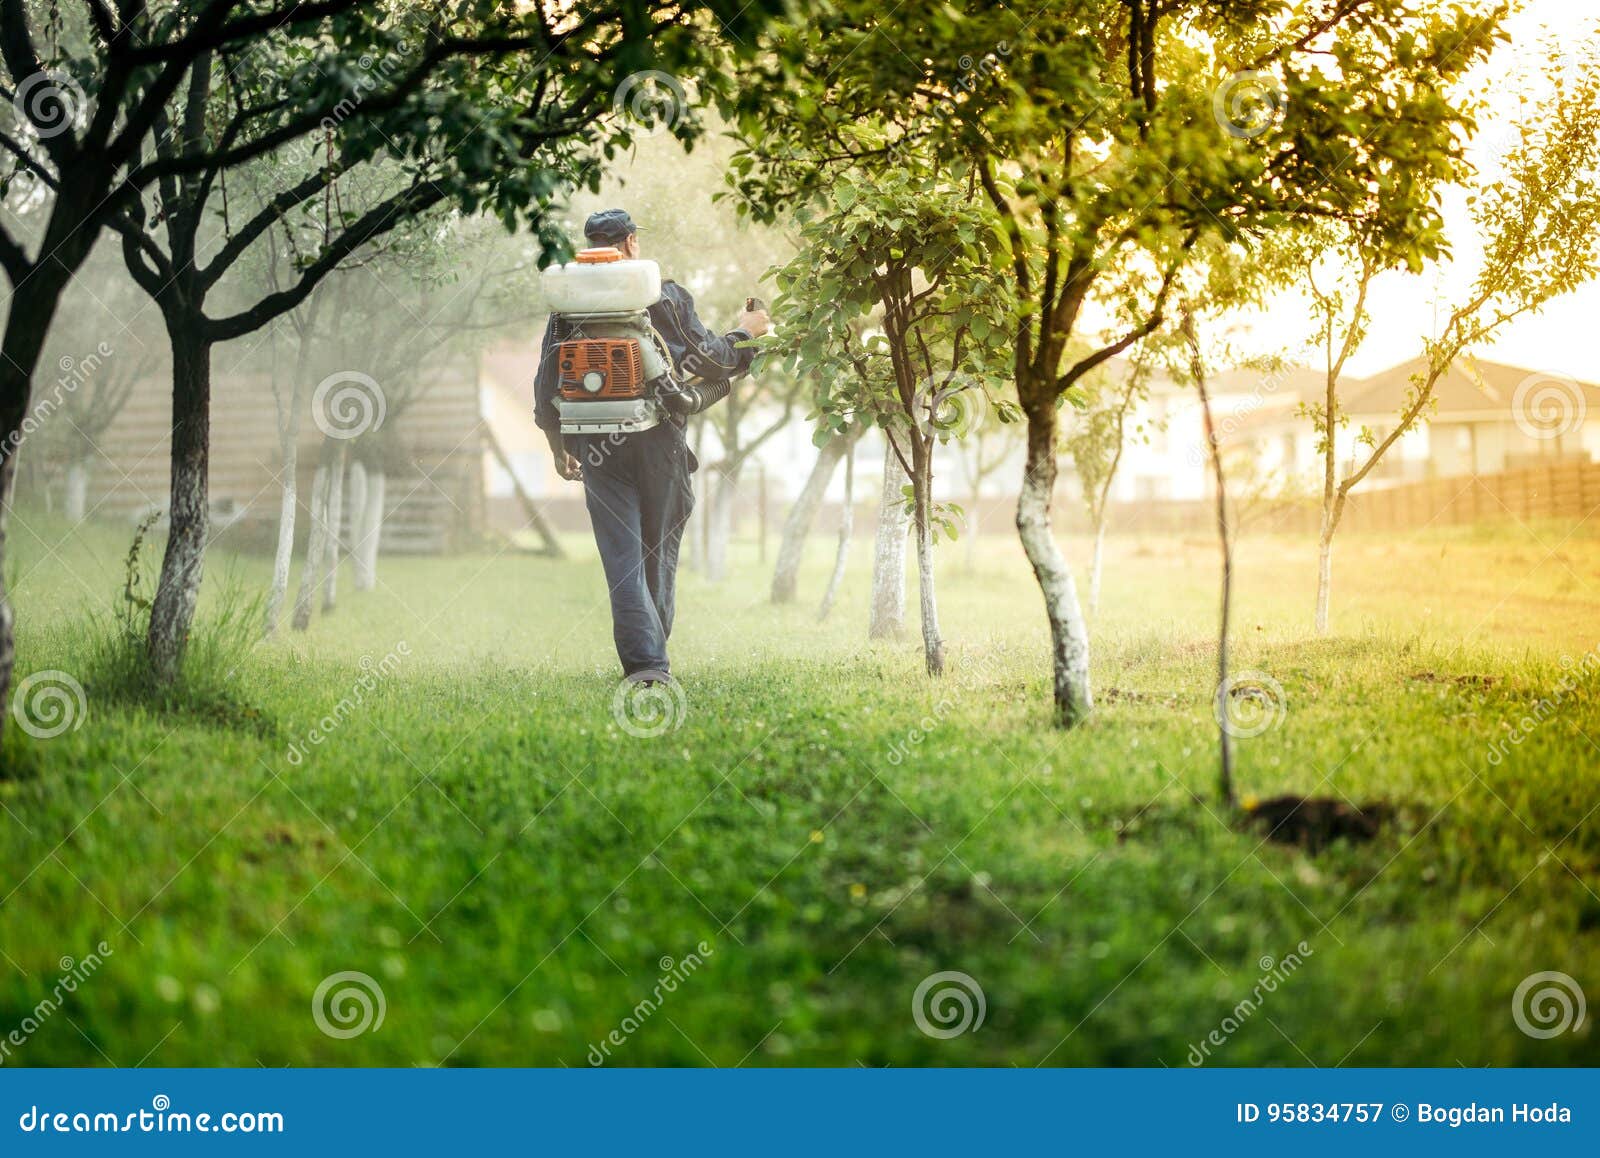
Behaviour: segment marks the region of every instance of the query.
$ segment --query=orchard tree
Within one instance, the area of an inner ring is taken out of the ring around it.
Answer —
[[[736,186],[760,216],[831,181],[817,155],[891,172],[922,147],[968,158],[1008,238],[1003,260],[1019,306],[1007,327],[1013,384],[1028,430],[1026,468],[1017,511],[1018,532],[1041,589],[1051,630],[1055,719],[1067,726],[1091,712],[1088,636],[1072,577],[1050,529],[1061,403],[1087,373],[1162,327],[1177,277],[1202,238],[1257,235],[1300,223],[1362,214],[1414,264],[1440,249],[1440,222],[1433,191],[1439,180],[1459,174],[1471,112],[1451,95],[1460,77],[1485,57],[1499,36],[1506,5],[1493,0],[1430,7],[1399,0],[1309,6],[1286,0],[1049,0],[1025,11],[971,0],[913,13],[859,0],[833,0],[767,33],[771,64],[739,89],[741,126],[749,146]],[[1142,316],[1122,328],[1097,323],[1128,301],[1144,304]]]
[[[1089,585],[1089,616],[1097,615],[1100,599],[1104,538],[1109,513],[1111,492],[1128,440],[1145,436],[1141,425],[1131,425],[1137,406],[1147,398],[1151,355],[1143,343],[1128,360],[1119,364],[1116,374],[1107,369],[1090,376],[1072,401],[1080,408],[1064,438],[1063,445],[1072,460],[1093,535]]]
[[[1349,423],[1339,397],[1344,366],[1361,345],[1371,322],[1368,288],[1389,260],[1387,250],[1357,225],[1323,229],[1314,236],[1305,273],[1316,318],[1315,343],[1323,350],[1324,398],[1301,408],[1313,424],[1322,461],[1322,494],[1315,621],[1317,632],[1328,631],[1333,541],[1351,493],[1402,437],[1426,420],[1434,405],[1437,385],[1459,358],[1490,339],[1507,324],[1595,278],[1600,250],[1600,62],[1591,54],[1565,73],[1556,89],[1541,100],[1528,102],[1496,175],[1470,186],[1469,209],[1480,259],[1471,287],[1449,308],[1439,332],[1423,341],[1422,360],[1394,422],[1382,436],[1365,427],[1356,434],[1354,459],[1340,472],[1337,433]],[[1331,257],[1339,265],[1334,281],[1317,281],[1317,264]],[[1526,413],[1539,402],[1518,396],[1511,404]],[[1557,405],[1574,406],[1574,398],[1551,398]]]
[[[854,424],[865,421],[880,427],[897,464],[911,482],[905,499],[916,534],[924,663],[930,675],[943,674],[944,647],[938,621],[933,547],[939,532],[955,537],[953,512],[934,500],[934,451],[940,443],[962,437],[990,416],[989,387],[1006,344],[1004,322],[1011,308],[1007,293],[994,285],[989,268],[999,240],[993,216],[961,173],[930,172],[838,173],[826,201],[796,210],[800,252],[777,277],[781,293],[777,306],[784,333],[766,341],[784,352],[819,384],[817,405],[824,422],[820,437],[847,436]]]

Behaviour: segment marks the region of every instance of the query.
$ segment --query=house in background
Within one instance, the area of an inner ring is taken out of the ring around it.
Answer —
[[[1495,362],[1461,358],[1435,386],[1435,406],[1378,463],[1362,485],[1372,487],[1436,478],[1496,474],[1529,466],[1600,460],[1600,386]],[[1322,466],[1315,433],[1300,407],[1320,403],[1326,387],[1322,373],[1297,367],[1277,371],[1234,371],[1217,376],[1211,384],[1213,414],[1224,453],[1234,468],[1291,493],[1316,489]],[[1201,499],[1212,493],[1203,415],[1195,391],[1159,377],[1129,423],[1145,430],[1127,446],[1112,497],[1119,502]],[[1396,424],[1423,361],[1417,359],[1341,385],[1341,397],[1349,422],[1337,431],[1335,444],[1341,472],[1364,460],[1367,448],[1359,443],[1364,428],[1380,441]]]
[[[1363,486],[1381,486],[1428,479],[1497,474],[1526,467],[1600,460],[1600,387],[1559,376],[1494,362],[1462,358],[1436,383],[1433,405],[1375,466]],[[1359,441],[1364,428],[1378,442],[1393,430],[1426,363],[1420,358],[1342,385],[1342,403],[1350,421],[1338,431],[1335,443],[1341,474],[1363,461],[1371,450]],[[1225,444],[1286,480],[1319,480],[1322,465],[1309,421],[1290,410],[1265,410],[1243,419]],[[1314,404],[1323,396],[1320,375],[1311,375],[1316,381],[1303,399]]]
[[[387,552],[435,553],[459,546],[484,525],[484,473],[478,387],[471,365],[447,368],[411,397],[388,401],[383,423],[387,467],[386,510],[381,549]],[[269,548],[277,532],[282,493],[278,403],[267,375],[220,366],[212,385],[209,486],[213,532],[229,531],[241,543]],[[88,518],[134,522],[169,505],[170,379],[159,372],[135,381],[122,408],[96,441],[88,466],[86,509]],[[297,444],[298,529],[304,533],[312,481],[326,438],[308,412],[302,416]],[[42,487],[61,472],[40,470]]]

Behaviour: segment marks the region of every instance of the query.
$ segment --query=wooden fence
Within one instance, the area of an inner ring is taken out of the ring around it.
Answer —
[[[1358,488],[1347,502],[1340,532],[1384,532],[1417,530],[1425,527],[1550,519],[1580,520],[1600,506],[1600,463],[1568,458],[1555,463],[1496,474],[1442,478],[1369,490]],[[1211,501],[1120,503],[1111,511],[1110,528],[1116,533],[1185,533],[1210,530],[1215,516]],[[1320,500],[1269,501],[1260,500],[1235,503],[1235,518],[1243,531],[1261,533],[1316,534],[1320,520]],[[1079,504],[1066,512],[1066,530],[1086,530]]]

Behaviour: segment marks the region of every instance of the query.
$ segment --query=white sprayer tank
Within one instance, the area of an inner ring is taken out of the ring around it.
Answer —
[[[661,293],[661,276],[657,262],[643,259],[626,259],[614,248],[602,248],[581,251],[574,262],[545,268],[540,281],[549,311],[559,314],[619,313],[644,310],[658,301]]]

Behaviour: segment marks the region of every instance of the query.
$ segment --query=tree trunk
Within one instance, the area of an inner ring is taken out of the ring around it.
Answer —
[[[295,537],[298,497],[296,473],[298,465],[297,440],[293,435],[284,440],[283,451],[284,463],[279,522],[273,572],[264,618],[264,635],[271,638],[278,628],[289,582]]]
[[[368,472],[365,464],[358,459],[351,462],[348,469],[347,502],[349,513],[346,547],[349,551],[353,576],[360,566],[359,559],[364,538],[369,484]]]
[[[66,472],[63,514],[69,522],[75,524],[82,522],[86,518],[89,480],[89,465],[87,459],[80,459],[70,464]]]
[[[1092,710],[1087,629],[1070,571],[1054,539],[1050,519],[1056,473],[1056,412],[1053,398],[1027,409],[1027,442],[1024,479],[1018,501],[1016,521],[1019,536],[1042,593],[1051,630],[1054,715],[1059,726],[1072,727],[1084,722]]]
[[[1318,576],[1315,615],[1315,629],[1318,634],[1326,634],[1329,627],[1329,609],[1331,590],[1331,570],[1332,538],[1331,529],[1325,529],[1319,537]]]
[[[364,508],[358,512],[358,531],[352,547],[353,585],[357,591],[369,591],[375,588],[377,561],[382,532],[386,486],[386,474],[374,468],[368,470]]]
[[[980,484],[975,483],[969,501],[969,506],[966,516],[964,530],[967,540],[966,544],[964,569],[969,573],[976,573],[979,554],[978,537],[980,533]]]
[[[938,623],[933,556],[933,530],[931,516],[931,450],[930,456],[917,465],[918,476],[914,483],[915,495],[920,614],[926,669],[930,676],[942,676],[944,668],[944,646]]]
[[[1225,473],[1222,464],[1220,446],[1214,425],[1205,371],[1197,342],[1193,335],[1190,319],[1185,316],[1184,327],[1191,348],[1192,371],[1199,393],[1215,488],[1215,512],[1221,552],[1221,586],[1217,667],[1218,677],[1216,707],[1219,741],[1219,796],[1226,807],[1234,807],[1232,734],[1227,722],[1228,698],[1231,692],[1229,684],[1229,643],[1231,620],[1232,565],[1232,542],[1228,511]]]
[[[1100,603],[1104,539],[1106,523],[1106,514],[1103,506],[1096,516],[1095,522],[1090,581],[1089,600],[1089,614],[1091,619],[1097,616]]]
[[[322,612],[327,613],[333,611],[336,604],[337,575],[344,530],[344,516],[343,489],[347,458],[345,445],[342,441],[336,449],[334,461],[329,470],[329,494],[325,522],[326,527],[324,576],[322,582]]]
[[[771,587],[770,598],[775,605],[795,600],[798,572],[803,558],[805,543],[832,478],[849,442],[848,437],[836,435],[829,438],[819,449],[812,469],[786,519]]]
[[[303,631],[308,628],[312,617],[327,537],[329,467],[325,464],[319,464],[314,475],[309,505],[310,523],[305,557],[292,620],[293,630]]]
[[[202,577],[209,513],[208,476],[210,379],[210,346],[200,334],[180,320],[169,323],[173,368],[173,379],[169,531],[160,577],[152,604],[148,632],[148,654],[156,681],[170,684],[178,675],[194,616]]]
[[[708,486],[710,499],[707,523],[706,560],[706,577],[709,582],[720,583],[727,578],[729,545],[732,537],[735,509],[737,502],[738,466],[718,470],[714,485]]]
[[[819,622],[826,620],[834,605],[844,574],[853,532],[854,444],[852,439],[845,451],[845,480],[838,541],[833,569],[819,609]]]
[[[905,610],[905,571],[908,522],[902,490],[907,477],[886,437],[882,485],[876,532],[868,638],[897,638],[903,633]]]
[[[60,191],[39,251],[52,256],[31,269],[24,293],[13,286],[7,299],[4,335],[0,342],[0,713],[7,707],[14,666],[14,617],[4,579],[9,568],[7,537],[15,480],[17,455],[25,430],[33,377],[45,339],[65,288],[83,264],[100,232],[99,224],[89,225],[86,218],[99,206],[100,192],[86,187]]]

